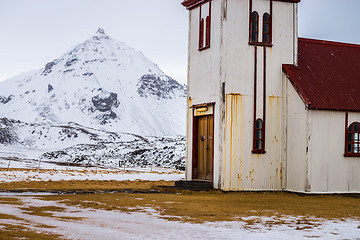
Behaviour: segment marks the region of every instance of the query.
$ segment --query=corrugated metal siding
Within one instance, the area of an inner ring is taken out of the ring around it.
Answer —
[[[282,165],[283,151],[282,142],[282,63],[293,63],[293,29],[294,25],[293,18],[293,5],[274,1],[273,10],[273,48],[265,47],[266,53],[266,111],[265,115],[266,133],[265,154],[252,154],[253,141],[254,93],[254,69],[255,47],[248,44],[248,32],[249,28],[248,21],[248,1],[227,1],[227,20],[224,24],[224,49],[222,53],[222,62],[225,66],[226,83],[225,124],[225,151],[222,165],[221,177],[223,190],[281,190],[284,172]],[[264,47],[257,46],[257,100],[256,117],[263,118],[263,91]],[[269,1],[254,1],[253,8],[262,16],[264,12],[270,12]],[[259,27],[261,33],[261,23]]]
[[[291,82],[303,99],[308,108],[312,109],[329,110],[337,110],[360,111],[360,55],[360,45],[340,43],[299,38],[298,61],[298,68],[291,65],[284,65],[283,70],[288,76]]]
[[[311,174],[311,185],[310,192],[327,192],[332,193],[341,192],[360,192],[360,162],[358,158],[347,158],[343,156],[344,152],[344,145],[345,141],[344,136],[344,131],[345,113],[329,111],[316,111],[310,110],[312,116],[311,121],[312,134],[311,135],[311,158],[312,162],[310,170]],[[360,113],[350,113],[351,117],[360,120]]]
[[[306,174],[306,165],[307,153],[306,149],[307,145],[307,113],[304,107],[303,103],[294,89],[291,84],[287,82],[288,80],[285,76],[286,91],[285,102],[287,110],[286,123],[287,134],[286,139],[286,182],[285,187],[287,190],[305,192]]]
[[[225,139],[226,145],[223,168],[223,190],[281,190],[282,176],[282,167],[281,158],[282,154],[281,147],[281,101],[280,97],[272,96],[268,97],[269,112],[268,113],[266,142],[267,146],[267,154],[251,154],[252,144],[252,133],[251,114],[245,114],[251,112],[252,98],[238,94],[227,94],[226,99],[226,128]]]

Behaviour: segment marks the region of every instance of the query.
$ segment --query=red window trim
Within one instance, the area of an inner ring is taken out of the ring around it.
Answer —
[[[272,26],[271,21],[271,17],[269,13],[265,12],[263,15],[263,27],[262,31],[263,29],[262,39],[262,43],[269,44],[271,44],[272,43],[271,24]],[[270,25],[268,27],[268,32],[266,32],[264,31],[265,27],[265,23],[266,24]],[[266,34],[268,34],[269,40],[270,41],[266,42],[264,40]],[[268,16],[268,20],[269,21],[265,22],[265,18],[266,14]]]
[[[209,0],[201,3],[201,5],[199,5],[200,10],[199,15],[199,43],[198,50],[201,51],[210,48],[211,22],[211,0]],[[209,13],[207,17],[205,18],[202,17],[202,11],[201,9],[202,5],[207,4],[205,3],[209,3]],[[204,41],[204,31],[205,33],[205,44]]]
[[[265,148],[265,137],[264,132],[265,128],[264,127],[264,123],[263,119],[259,118],[254,122],[254,129],[253,144],[253,148],[252,153],[254,153],[261,154],[266,153]],[[260,140],[261,148],[257,148],[256,146],[256,142]],[[257,122],[260,121],[261,121],[261,127],[258,128],[257,126]],[[261,137],[259,138],[257,137],[257,133],[260,132]]]
[[[252,13],[254,12],[258,13],[255,11],[253,11],[252,6],[252,1],[254,0],[250,0],[249,7],[249,39],[248,44],[251,45],[256,46],[271,47],[273,46],[272,41],[272,19],[273,5],[273,1],[275,0],[270,0],[270,13],[268,13],[270,18],[269,19],[269,34],[270,42],[267,43],[262,40],[262,42],[256,41],[252,41]],[[258,33],[258,41],[259,39],[259,31]],[[258,20],[258,25],[259,23],[259,18]],[[258,32],[259,30],[259,25],[258,27]]]
[[[259,15],[256,11],[252,11],[250,14],[250,24],[249,28],[250,26],[249,35],[249,43],[258,43],[259,37]],[[256,33],[256,41],[254,41],[252,35],[253,37],[253,33]],[[253,21],[253,15],[256,14],[256,21]],[[256,24],[256,31],[253,30],[253,25]]]
[[[345,122],[345,149],[344,156],[347,157],[360,157],[360,138],[359,140],[360,134],[360,123],[358,122],[352,122],[349,126],[348,123],[348,113],[346,113]],[[348,145],[351,144],[357,144],[358,146],[358,153],[354,153],[352,147],[352,152],[348,152]],[[358,141],[349,141],[348,137],[349,133],[352,134],[358,134]],[[350,127],[354,125],[354,124],[358,124],[358,129],[356,132],[355,130],[349,131]]]

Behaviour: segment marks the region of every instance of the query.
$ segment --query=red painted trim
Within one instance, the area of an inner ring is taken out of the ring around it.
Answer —
[[[252,43],[259,43],[259,15],[257,11],[252,11],[250,15],[250,37],[249,42]],[[256,33],[256,41],[253,41],[252,37],[253,33]],[[253,31],[253,23],[255,24],[256,22],[256,31],[257,32]],[[253,14],[256,14],[256,21],[253,21]]]
[[[358,122],[352,122],[349,126],[348,121],[348,113],[346,113],[345,120],[346,123],[345,128],[345,151],[344,156],[347,157],[360,157],[360,153],[359,148],[360,147],[359,140],[357,141],[353,140],[349,142],[348,137],[348,135],[349,133],[354,135],[356,134],[360,134],[360,129],[359,129],[356,132],[353,125],[356,123],[358,125],[358,129],[360,126],[360,123]],[[349,144],[353,145],[353,148],[354,148],[355,143],[356,144],[357,144],[358,153],[354,152],[353,153],[354,149],[351,150],[353,151],[351,152],[348,152],[347,146],[348,148],[348,144]],[[352,129],[350,132],[349,129],[352,125]]]
[[[252,33],[251,29],[251,25],[252,19],[251,21],[252,6],[252,0],[249,0],[249,44],[251,41],[251,31]]]
[[[192,105],[190,108],[206,107],[205,106],[215,105],[215,102],[209,102],[211,103],[207,103]]]
[[[213,115],[212,113],[213,121],[213,136],[212,143],[213,141],[212,156],[212,177],[211,181],[213,184],[214,174],[214,152],[215,144],[214,146],[215,132],[215,101],[210,103],[199,104],[191,106],[192,109],[193,107],[193,134],[192,153],[192,180],[196,179],[196,177],[194,173],[194,167],[197,159],[198,153],[198,141],[197,137],[198,133],[198,119],[203,116],[200,116],[196,117],[195,114],[195,108],[197,107],[208,106],[212,105],[213,107]]]
[[[187,8],[187,10],[191,10],[204,3],[205,2],[209,1],[207,0],[184,0],[182,3],[183,6]],[[294,3],[298,3],[302,0],[273,0],[275,1],[284,2]]]
[[[255,150],[256,142],[256,118],[257,100],[257,47],[255,46],[254,50],[255,54],[254,59],[254,97],[253,112],[254,110],[253,117],[253,151]]]
[[[255,150],[257,149],[251,151],[253,152],[251,153],[256,154],[264,154],[267,152],[264,150]]]
[[[200,13],[199,28],[199,49],[201,49],[205,46],[203,46],[204,42],[204,20],[205,19],[201,18],[201,7],[200,9]]]
[[[208,2],[209,4],[209,12],[207,17],[205,18],[202,17],[202,8],[200,5],[199,13],[199,45],[198,50],[201,51],[210,48],[210,44],[211,28],[211,0],[207,0],[207,1],[202,4],[200,4],[202,5]],[[204,40],[204,36],[205,34],[205,38]]]
[[[360,154],[349,153],[345,153],[344,156],[347,157],[358,157],[359,159],[360,155]]]
[[[273,36],[272,32],[272,30],[273,20],[272,22],[273,18],[273,0],[270,0],[270,43],[272,43],[272,34]]]
[[[263,141],[262,150],[265,151],[265,143],[266,137],[265,139],[266,133],[266,95],[266,76],[267,78],[266,72],[266,68],[267,64],[266,59],[267,55],[266,54],[266,49],[264,46],[263,51],[263,87]]]
[[[211,181],[213,184],[214,180],[214,152],[215,144],[214,146],[215,130],[215,103],[213,103],[213,132],[212,147],[213,145],[212,150],[212,177]]]
[[[210,0],[186,0],[182,2],[182,5],[188,9],[186,10],[191,10],[209,1]]]
[[[294,3],[298,3],[302,0],[276,0],[274,1],[285,2]]]
[[[344,151],[344,155],[348,154],[347,153],[348,138],[347,134],[348,136],[348,112],[346,112],[345,117],[345,142]]]
[[[197,153],[198,145],[197,137],[198,125],[198,121],[196,117],[195,116],[195,111],[193,108],[193,127],[192,150],[192,179],[195,179],[195,173],[194,169],[196,161],[195,163],[196,158],[198,151]]]
[[[292,79],[290,75],[289,74],[290,70],[289,72],[288,69],[293,68],[298,68],[292,65],[284,64],[282,65],[282,69],[286,76],[292,84],[294,88],[300,96],[303,101],[305,104],[307,108],[309,108],[311,107],[311,103],[309,99],[306,96],[305,92],[303,92],[301,88],[298,86],[297,86],[296,82],[292,81]]]
[[[251,45],[263,47],[271,47],[274,45],[270,43],[256,42],[249,42],[249,45]]]
[[[211,0],[209,2],[209,13],[207,18],[206,19],[206,34],[205,47],[210,47],[211,30],[211,7],[212,3],[211,5]]]

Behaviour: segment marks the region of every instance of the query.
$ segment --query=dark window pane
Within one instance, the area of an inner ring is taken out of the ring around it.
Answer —
[[[348,133],[348,142],[352,142],[353,140],[353,135],[352,137],[353,134],[352,133]]]
[[[265,22],[269,22],[270,20],[270,15],[266,13],[265,13],[263,17],[263,21]]]
[[[359,125],[358,123],[354,123],[354,132],[358,132],[359,130],[358,126],[359,128],[358,124]]]
[[[353,134],[354,136],[354,142],[359,142],[359,133],[355,133]]]
[[[261,119],[257,119],[256,122],[256,127],[257,129],[261,129],[262,127],[262,120]]]
[[[255,12],[254,11],[251,15],[251,18],[252,22],[257,22],[258,20],[258,14]]]
[[[263,34],[263,42],[268,43],[270,43],[270,39],[269,34]]]
[[[262,130],[256,130],[256,139],[262,139]]]
[[[264,24],[263,27],[263,32],[265,33],[269,33],[269,24]]]
[[[253,32],[257,32],[258,31],[258,27],[257,23],[252,23],[252,30]]]
[[[353,130],[353,124],[351,124],[348,130],[350,132],[354,131]]]
[[[256,147],[255,145],[256,150],[261,150],[262,148],[262,141],[260,140],[256,140],[256,145],[255,143]]]
[[[352,144],[348,144],[347,151],[348,153],[352,153]]]
[[[254,42],[257,42],[258,41],[258,37],[257,33],[253,32],[252,34],[252,38],[250,39]]]

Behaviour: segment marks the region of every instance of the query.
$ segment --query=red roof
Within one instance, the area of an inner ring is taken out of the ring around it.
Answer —
[[[210,0],[184,0],[182,3],[183,7],[184,6],[189,10],[190,10],[196,7],[205,2],[207,2]],[[287,2],[294,3],[298,3],[302,0],[273,0],[276,1]]]
[[[360,111],[360,45],[299,38],[298,51],[298,67],[291,65],[283,64],[283,70],[298,93],[306,105],[310,109],[348,111]]]

